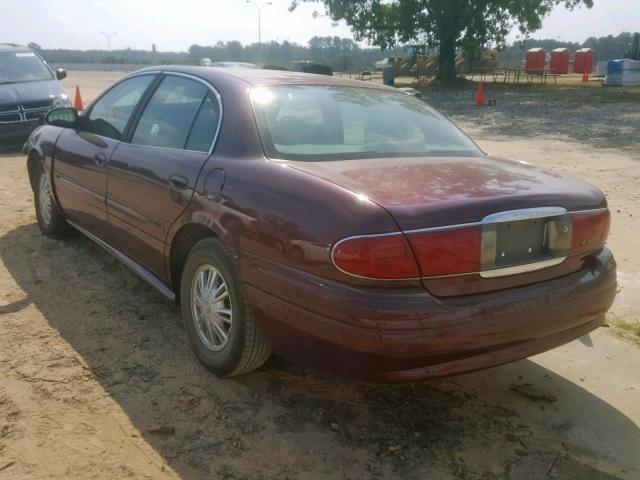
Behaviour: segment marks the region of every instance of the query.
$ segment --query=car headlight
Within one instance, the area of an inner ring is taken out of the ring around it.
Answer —
[[[72,103],[67,95],[63,93],[57,96],[51,96],[51,109],[70,107],[72,106]]]

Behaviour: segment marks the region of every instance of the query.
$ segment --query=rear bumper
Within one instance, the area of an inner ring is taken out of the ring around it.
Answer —
[[[256,319],[275,351],[289,358],[337,373],[375,381],[406,382],[482,369],[521,359],[550,349],[582,336],[600,325],[616,294],[616,267],[611,251],[605,249],[589,258],[579,272],[540,283],[491,293],[444,299],[433,297],[424,290],[360,289],[253,259],[242,259],[242,270]]]

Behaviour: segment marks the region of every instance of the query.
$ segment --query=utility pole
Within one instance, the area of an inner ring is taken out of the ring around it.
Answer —
[[[98,32],[102,35],[107,39],[108,51],[111,51],[111,37],[117,35],[117,32],[108,33],[102,32]]]
[[[258,44],[262,44],[261,37],[261,11],[265,6],[272,5],[271,1],[259,3],[257,3],[253,0],[246,0],[246,3],[251,4],[257,9],[258,13],[258,35],[259,39]]]

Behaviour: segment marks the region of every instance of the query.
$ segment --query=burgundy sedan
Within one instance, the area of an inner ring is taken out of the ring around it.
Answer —
[[[616,293],[615,261],[605,245],[610,219],[606,199],[598,188],[521,162],[488,157],[455,126],[423,102],[403,92],[369,82],[278,71],[163,66],[135,72],[108,89],[83,112],[67,109],[53,110],[25,146],[39,227],[45,236],[61,238],[73,227],[112,253],[166,297],[179,303],[185,326],[198,359],[219,376],[237,375],[258,368],[273,351],[289,358],[348,375],[388,382],[410,381],[491,367],[539,353],[580,337],[599,326]]]

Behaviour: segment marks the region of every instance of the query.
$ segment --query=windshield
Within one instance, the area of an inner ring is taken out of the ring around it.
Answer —
[[[318,161],[348,159],[425,156],[476,156],[482,154],[477,146],[453,124],[423,102],[404,93],[366,88],[334,86],[280,85],[267,87],[263,86],[254,88],[251,94],[260,134],[268,156],[276,159]]]
[[[0,84],[29,82],[47,80],[52,80],[53,76],[50,70],[36,54],[32,52],[2,52],[0,55]]]

